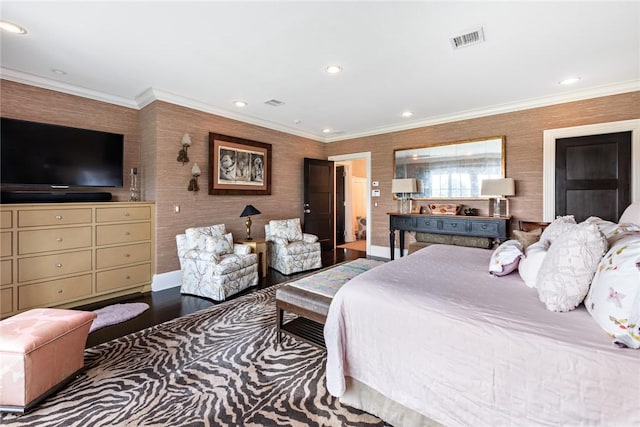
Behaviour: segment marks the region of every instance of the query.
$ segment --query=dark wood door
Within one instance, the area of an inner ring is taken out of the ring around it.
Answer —
[[[556,215],[572,214],[579,223],[590,216],[596,216],[611,221],[616,222],[631,200],[631,132],[616,133],[568,138],[556,139],[555,203]]]
[[[345,243],[346,206],[345,191],[345,166],[337,166],[335,170],[336,190],[336,245],[340,245]]]
[[[323,160],[304,158],[304,232],[314,234],[319,238],[323,250],[329,250],[334,249],[334,162]]]

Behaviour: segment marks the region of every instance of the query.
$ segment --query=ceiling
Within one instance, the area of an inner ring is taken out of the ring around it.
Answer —
[[[603,95],[640,90],[640,1],[568,2],[399,2],[389,1],[367,2],[217,2],[209,1],[119,2],[1,1],[1,18],[26,28],[27,35],[1,33],[1,77],[139,109],[155,100],[162,100],[321,141],[328,142]],[[449,38],[482,27],[486,41],[454,50]],[[571,86],[559,85],[559,81],[576,75],[581,81]],[[329,65],[338,64],[344,71],[331,75],[324,70]],[[243,99],[249,105],[239,109],[232,102]],[[274,99],[285,103],[279,106],[266,105],[265,101]],[[404,111],[414,112],[412,117],[402,117]]]

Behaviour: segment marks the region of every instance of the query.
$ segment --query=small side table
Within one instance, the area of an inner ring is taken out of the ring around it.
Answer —
[[[262,239],[254,239],[249,241],[245,240],[239,241],[235,243],[243,244],[251,247],[254,253],[258,254],[259,265],[258,268],[262,273],[262,277],[267,277],[267,244],[266,240]]]

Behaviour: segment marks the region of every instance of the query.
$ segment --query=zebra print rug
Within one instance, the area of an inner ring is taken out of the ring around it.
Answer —
[[[303,342],[287,337],[279,348],[275,343],[275,292],[277,285],[88,349],[85,353],[86,370],[66,387],[43,402],[26,415],[3,414],[0,419],[2,426],[316,426],[385,426],[383,422],[371,415],[341,404],[325,390],[325,352]]]

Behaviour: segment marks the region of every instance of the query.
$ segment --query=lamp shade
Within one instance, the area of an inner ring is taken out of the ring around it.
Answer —
[[[241,214],[240,213],[240,217],[244,217],[261,214],[261,212],[251,205],[246,205]]]
[[[501,179],[488,179],[482,180],[481,184],[481,188],[480,195],[485,196],[511,196],[515,195],[515,184],[513,178],[503,178]]]
[[[392,179],[392,193],[413,193],[417,192],[417,182],[415,178],[406,178],[402,179]]]
[[[185,146],[189,147],[191,144],[191,139],[189,134],[185,133],[183,136],[182,141],[182,145]]]

